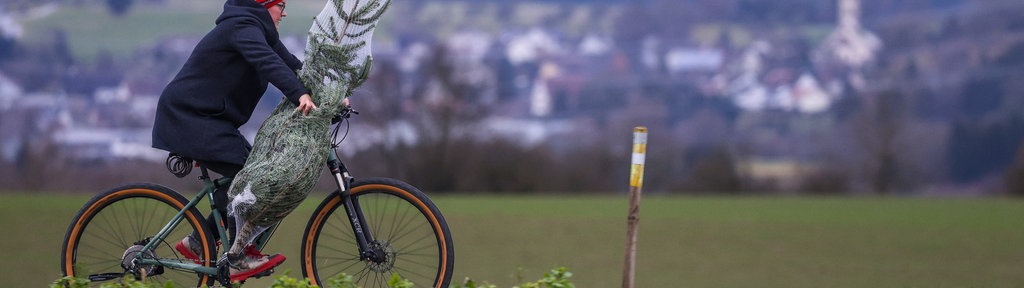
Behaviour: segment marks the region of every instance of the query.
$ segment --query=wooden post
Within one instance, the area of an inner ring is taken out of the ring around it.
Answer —
[[[642,126],[634,127],[634,132],[630,179],[630,192],[629,209],[627,225],[627,238],[622,288],[633,288],[634,286],[636,245],[639,219],[639,205],[641,197],[643,178],[643,174],[647,142],[647,128]]]

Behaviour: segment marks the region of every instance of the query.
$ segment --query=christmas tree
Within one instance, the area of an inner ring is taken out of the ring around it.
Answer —
[[[237,254],[258,235],[293,211],[308,195],[317,181],[331,149],[329,139],[331,120],[345,109],[343,100],[367,80],[372,63],[370,44],[374,28],[390,4],[390,0],[330,0],[314,21],[309,33],[303,69],[297,72],[301,81],[312,92],[311,96],[319,108],[306,115],[296,110],[297,106],[289,101],[281,101],[257,132],[249,158],[243,168],[236,176],[229,191],[231,199],[228,210],[236,219],[237,235],[230,252]]]

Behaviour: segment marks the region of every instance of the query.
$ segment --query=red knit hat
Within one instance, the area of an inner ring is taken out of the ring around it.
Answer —
[[[255,0],[257,3],[262,5],[266,8],[268,9],[279,3],[283,1],[284,0]]]

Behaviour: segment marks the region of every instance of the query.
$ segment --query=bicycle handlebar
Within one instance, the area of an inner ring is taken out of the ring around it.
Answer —
[[[338,114],[333,117],[331,121],[332,124],[336,124],[340,122],[345,119],[351,118],[353,114],[354,115],[358,115],[359,113],[358,111],[354,109],[351,105],[348,105]]]

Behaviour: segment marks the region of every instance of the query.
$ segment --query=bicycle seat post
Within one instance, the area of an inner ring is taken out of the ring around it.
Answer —
[[[211,179],[209,175],[208,171],[206,167],[200,163],[197,162],[197,166],[200,168],[201,174],[200,179],[204,181],[205,182],[209,181]]]

